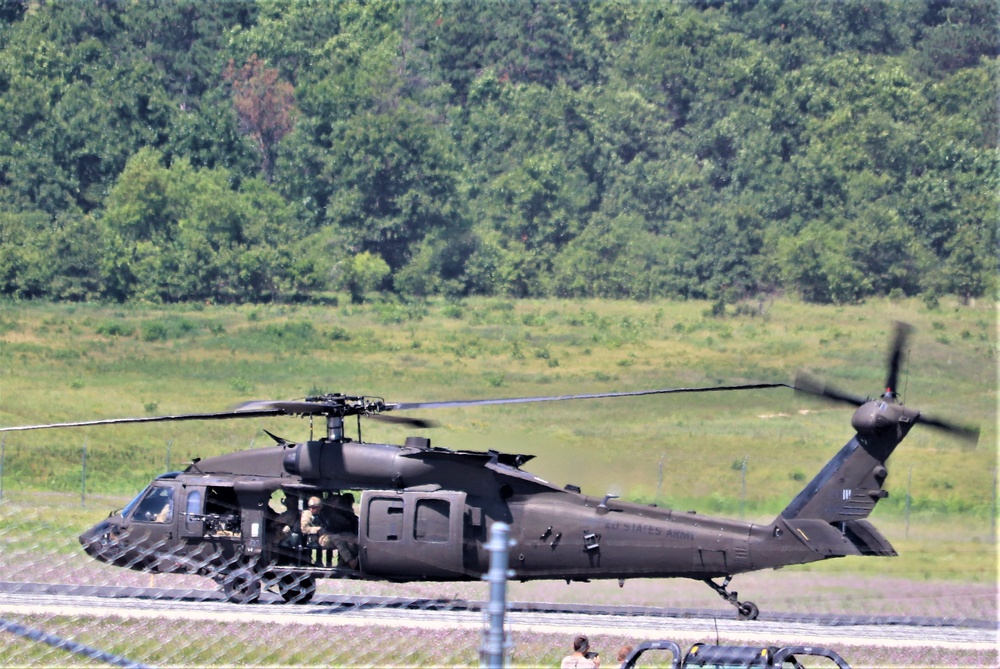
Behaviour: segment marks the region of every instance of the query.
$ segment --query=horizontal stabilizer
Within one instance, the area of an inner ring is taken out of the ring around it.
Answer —
[[[893,556],[897,554],[891,545],[869,522],[862,520],[854,520],[833,524],[820,519],[784,519],[785,524],[790,532],[801,542],[812,550],[826,557],[859,556]]]
[[[840,557],[850,555],[862,555],[859,549],[838,528],[823,520],[817,519],[786,519],[785,522],[792,535],[812,550],[826,557]]]
[[[846,537],[858,548],[862,555],[887,556],[894,556],[898,554],[885,537],[869,522],[865,520],[852,520],[844,523],[844,532]]]

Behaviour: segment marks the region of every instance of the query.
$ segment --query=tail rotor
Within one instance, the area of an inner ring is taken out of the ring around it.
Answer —
[[[798,392],[821,397],[831,401],[849,404],[861,408],[877,399],[882,401],[881,407],[872,407],[871,411],[884,412],[886,405],[902,405],[898,389],[899,374],[908,337],[915,330],[911,325],[896,321],[887,362],[887,372],[883,392],[878,398],[862,397],[841,390],[819,381],[805,373],[800,373],[796,378],[794,388]],[[979,429],[928,415],[917,411],[912,421],[944,432],[968,444],[974,445],[978,442]],[[890,412],[899,417],[907,416],[909,412],[898,412]],[[901,420],[911,420],[907,417]]]

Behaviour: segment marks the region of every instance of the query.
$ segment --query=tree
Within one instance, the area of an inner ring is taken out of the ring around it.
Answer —
[[[261,171],[268,182],[273,181],[273,173],[278,144],[293,128],[297,112],[293,88],[290,83],[280,80],[278,69],[267,67],[255,54],[238,70],[231,61],[227,67],[224,76],[232,88],[232,100],[242,128],[253,137],[261,158]]]
[[[958,295],[964,305],[973,298],[981,296],[991,289],[997,289],[997,247],[995,235],[986,234],[969,226],[963,226],[949,242],[947,248],[949,255],[942,272],[942,291]]]
[[[795,290],[808,302],[823,303],[849,303],[856,302],[871,291],[871,277],[866,277],[856,266],[847,252],[847,240],[845,232],[828,223],[817,222],[806,227],[797,237],[783,237],[778,245],[783,278],[786,285]]]
[[[929,0],[924,3],[920,24],[921,32],[911,59],[915,68],[932,76],[941,76],[977,65],[981,59],[996,58],[1000,53],[1000,46],[996,38],[996,30],[1000,15],[1000,7],[992,0]]]
[[[364,302],[367,294],[372,291],[377,289],[389,274],[390,270],[389,266],[382,258],[367,251],[363,251],[349,258],[345,261],[342,277],[342,284],[350,293],[353,304],[360,304]]]
[[[233,188],[232,174],[223,168],[195,169],[185,160],[178,160],[168,167],[159,152],[146,149],[130,160],[109,198],[105,219],[111,239],[105,261],[105,271],[109,278],[109,293],[120,300],[138,296],[166,302],[210,299],[226,302],[274,300],[289,283],[291,240],[303,235],[294,212],[267,184],[259,179],[246,179],[239,190]]]
[[[409,263],[417,244],[432,232],[459,236],[467,225],[460,196],[459,164],[452,142],[444,131],[430,123],[424,113],[405,103],[400,108],[359,115],[340,127],[320,179],[330,188],[330,198],[326,210],[326,219],[346,234],[354,252],[367,251],[384,259],[393,272]]]
[[[51,222],[50,217],[43,212],[0,212],[0,290],[4,295],[22,298],[34,298],[48,296],[56,265],[49,260],[47,245],[47,229]]]
[[[845,0],[838,2],[695,0],[685,3],[472,1],[407,3],[391,0],[236,3],[103,1],[89,3],[9,2],[0,13],[0,212],[5,238],[20,248],[3,248],[0,269],[5,294],[86,299],[95,292],[118,299],[302,299],[328,288],[345,261],[367,251],[390,267],[380,286],[409,294],[605,295],[727,298],[748,292],[787,288],[819,301],[850,301],[888,292],[952,291],[966,299],[992,291],[998,159],[996,3],[991,0]]]

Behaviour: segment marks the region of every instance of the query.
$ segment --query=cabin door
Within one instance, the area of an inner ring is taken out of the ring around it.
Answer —
[[[364,491],[362,495],[360,524],[361,568],[365,573],[408,580],[432,580],[438,578],[459,578],[464,576],[463,561],[465,493],[448,491],[422,492]]]

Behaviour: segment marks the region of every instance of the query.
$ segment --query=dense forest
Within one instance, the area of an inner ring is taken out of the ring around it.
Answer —
[[[852,303],[873,295],[994,296],[997,289],[998,155],[998,3],[992,0],[714,0],[683,2],[490,0],[242,2],[92,0],[83,1],[5,0],[0,5],[0,295],[22,299],[256,302],[316,300],[340,290],[359,300],[375,289],[405,297],[473,295],[710,299],[723,304],[786,292],[812,302]]]

